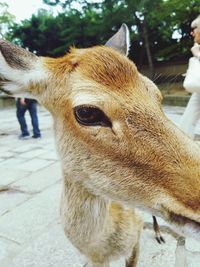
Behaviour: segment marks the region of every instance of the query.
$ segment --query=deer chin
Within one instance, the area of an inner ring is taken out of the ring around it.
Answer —
[[[165,215],[165,219],[169,222],[172,229],[176,232],[181,235],[186,236],[192,237],[198,240],[200,240],[200,222],[190,219],[187,217],[180,215],[168,210],[167,213],[167,219]]]

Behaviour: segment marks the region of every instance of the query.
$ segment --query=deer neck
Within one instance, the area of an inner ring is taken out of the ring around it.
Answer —
[[[61,201],[61,218],[64,225],[65,232],[73,243],[78,243],[79,246],[82,241],[77,238],[81,236],[81,239],[85,242],[94,242],[97,240],[91,240],[95,237],[102,233],[105,223],[109,216],[109,202],[100,197],[94,195],[90,193],[78,182],[74,182],[68,175],[64,175],[64,183]]]

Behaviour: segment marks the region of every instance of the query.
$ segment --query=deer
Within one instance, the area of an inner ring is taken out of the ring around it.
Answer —
[[[166,117],[162,109],[162,96],[156,85],[146,77],[139,73],[134,63],[127,57],[129,46],[129,30],[124,23],[119,30],[109,39],[105,45],[81,49],[71,48],[66,55],[56,58],[38,56],[5,40],[0,40],[0,64],[1,90],[13,97],[21,97],[34,98],[50,112],[53,118],[56,145],[62,166],[63,180],[60,214],[64,231],[68,239],[86,258],[86,267],[109,267],[110,262],[121,257],[125,257],[125,267],[135,267],[138,261],[140,237],[143,226],[143,218],[137,210],[144,210],[155,216],[159,216],[166,220],[175,231],[185,236],[191,236],[200,241],[200,147]]]

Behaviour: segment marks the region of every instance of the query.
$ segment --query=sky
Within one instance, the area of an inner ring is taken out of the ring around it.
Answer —
[[[41,0],[7,0],[5,1],[9,6],[8,11],[16,17],[16,22],[20,22],[21,20],[30,18],[32,14],[37,13],[37,10],[40,8],[51,10],[51,7],[42,3],[44,2]],[[55,11],[55,8],[54,9]]]

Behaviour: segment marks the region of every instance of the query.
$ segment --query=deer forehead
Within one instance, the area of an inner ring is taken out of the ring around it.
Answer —
[[[106,47],[94,47],[87,49],[77,49],[73,48],[66,56],[56,59],[44,59],[45,68],[46,66],[56,79],[56,84],[60,85],[60,92],[65,92],[65,88],[63,88],[63,83],[57,81],[62,80],[62,77],[70,77],[66,80],[69,86],[70,85],[72,105],[73,106],[88,104],[95,104],[96,103],[101,105],[107,101],[110,102],[114,100],[120,104],[127,103],[131,104],[134,100],[134,98],[137,94],[137,102],[139,95],[144,94],[148,97],[148,95],[157,90],[155,85],[151,83],[141,75],[139,73],[135,65],[129,59],[110,48]],[[52,80],[48,82],[52,83]]]
[[[104,86],[110,90],[122,90],[127,89],[130,85],[134,85],[138,78],[138,74],[137,70],[135,66],[129,59],[122,55],[112,49],[105,47],[96,47],[88,50],[84,53],[81,54],[77,60],[77,70],[87,79],[94,81],[103,86]]]
[[[87,49],[77,49],[73,48],[67,55],[57,59],[47,58],[44,59],[45,66],[52,71],[55,75],[60,76],[67,73],[71,73],[77,71],[88,80],[94,81],[100,84],[111,88],[120,89],[125,88],[123,87],[132,83],[138,79],[138,72],[136,66],[126,57],[117,52],[113,49],[106,47],[95,47]]]

